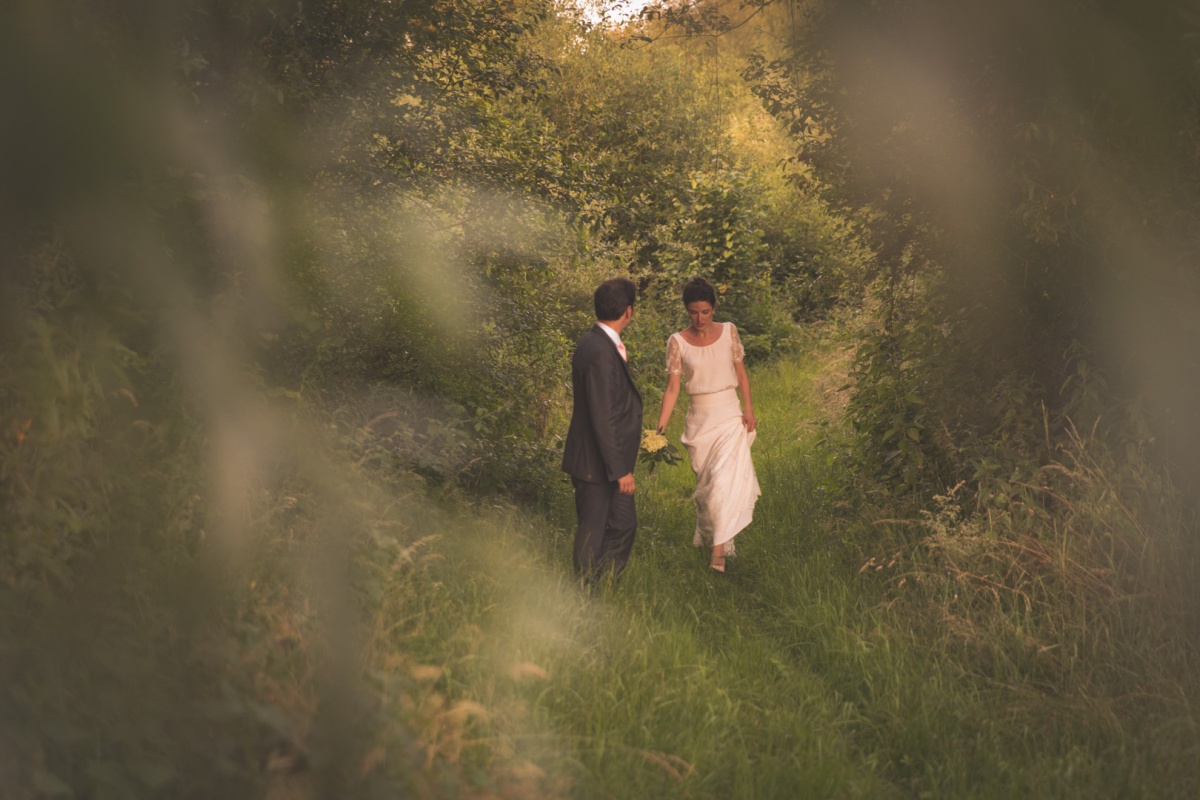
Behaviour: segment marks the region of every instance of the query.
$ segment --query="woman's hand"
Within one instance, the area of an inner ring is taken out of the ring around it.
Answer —
[[[747,432],[754,432],[759,422],[752,411],[745,411],[742,416],[744,425]]]

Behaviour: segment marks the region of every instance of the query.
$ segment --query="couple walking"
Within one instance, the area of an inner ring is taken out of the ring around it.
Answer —
[[[603,282],[593,294],[597,322],[579,341],[572,360],[573,411],[564,450],[562,469],[572,476],[578,525],[574,545],[574,570],[588,582],[608,570],[618,575],[626,565],[636,534],[635,467],[642,430],[642,400],[630,374],[621,334],[630,323],[636,299],[636,285],[628,279],[618,278]],[[713,286],[700,277],[686,283],[682,299],[691,324],[684,330],[671,335],[666,346],[667,383],[657,427],[659,433],[665,430],[683,385],[691,399],[681,440],[687,450],[697,481],[694,497],[697,517],[693,545],[711,548],[710,569],[721,574],[727,570],[726,557],[735,554],[733,537],[750,523],[755,502],[760,493],[750,453],[757,423],[753,412],[749,381],[743,362],[745,354],[734,324],[714,322],[717,299]]]

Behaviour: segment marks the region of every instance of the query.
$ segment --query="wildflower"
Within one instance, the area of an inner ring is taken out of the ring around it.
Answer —
[[[640,457],[643,462],[648,463],[651,473],[659,463],[676,464],[681,460],[678,450],[671,444],[665,436],[652,429],[645,429],[642,434],[640,445]]]
[[[669,444],[667,438],[653,430],[648,429],[643,431],[641,442],[641,449],[648,453],[656,453],[661,450]]]

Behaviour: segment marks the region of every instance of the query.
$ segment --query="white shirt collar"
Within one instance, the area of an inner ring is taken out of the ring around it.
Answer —
[[[613,342],[613,343],[617,345],[621,344],[621,339],[619,333],[604,323],[597,320],[597,325],[604,331]]]

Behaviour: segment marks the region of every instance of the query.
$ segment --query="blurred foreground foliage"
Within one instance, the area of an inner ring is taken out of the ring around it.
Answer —
[[[866,286],[868,325],[860,337],[850,413],[861,436],[864,464],[889,490],[927,498],[964,479],[978,486],[981,504],[1005,492],[994,481],[1026,480],[1072,441],[1073,430],[1094,431],[1136,470],[1150,464],[1195,499],[1200,493],[1200,422],[1193,399],[1200,386],[1196,255],[1200,232],[1199,22],[1194,14],[1171,2],[919,3],[824,0],[795,3],[790,51],[782,55],[752,54],[744,73],[769,110],[789,128],[800,160],[831,202],[857,221],[875,257]]]
[[[614,273],[634,276],[643,292],[626,342],[649,409],[663,380],[662,341],[683,322],[676,291],[694,273],[710,277],[758,363],[786,351],[800,321],[837,320],[855,351],[848,412],[857,440],[830,444],[829,463],[845,467],[839,508],[911,511],[923,526],[903,540],[901,589],[970,599],[952,610],[982,631],[1016,609],[1085,614],[1096,596],[1113,605],[1152,595],[1175,621],[1194,619],[1190,602],[1171,593],[1196,561],[1187,493],[1198,485],[1196,404],[1197,80],[1194,20],[1123,3],[948,4],[805,2],[745,6],[762,27],[739,26],[710,4],[647,11],[641,24],[609,29],[549,1],[290,2],[17,0],[0,31],[0,427],[0,781],[14,797],[245,796],[270,791],[338,796],[569,793],[515,756],[462,757],[487,709],[452,702],[452,676],[431,672],[406,650],[441,633],[433,603],[454,604],[447,587],[409,571],[445,520],[431,506],[500,494],[552,505],[563,492],[556,461],[567,412],[570,346],[591,321],[591,288]],[[1070,663],[1049,639],[1027,649],[1033,668],[1064,672]]]

